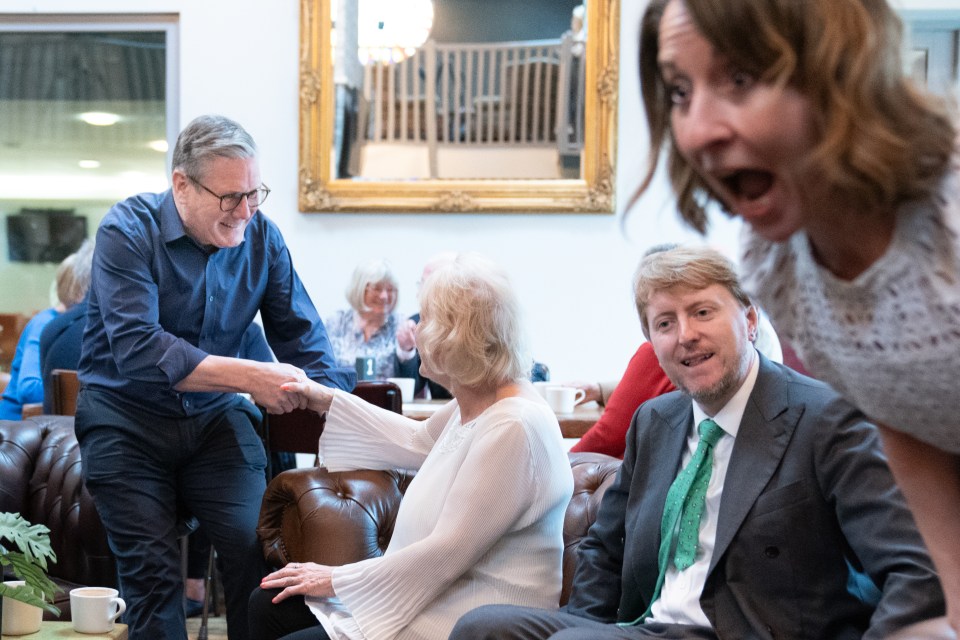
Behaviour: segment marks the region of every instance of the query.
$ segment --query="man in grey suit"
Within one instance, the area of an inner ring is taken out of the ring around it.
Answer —
[[[827,386],[768,360],[754,350],[758,313],[739,284],[732,264],[715,250],[681,247],[644,257],[635,280],[636,301],[644,331],[663,368],[679,390],[644,403],[634,416],[619,477],[603,498],[597,520],[581,544],[571,599],[560,612],[492,604],[464,615],[451,634],[452,639],[702,638],[707,639],[880,639],[904,625],[944,614],[944,598],[921,538],[886,465],[875,427]],[[686,502],[677,501],[672,484],[682,484],[680,470],[697,465],[698,458],[705,458],[701,493],[702,517],[687,518]],[[663,522],[667,501],[678,507],[683,517]],[[713,436],[699,436],[702,421],[719,435],[710,449]]]

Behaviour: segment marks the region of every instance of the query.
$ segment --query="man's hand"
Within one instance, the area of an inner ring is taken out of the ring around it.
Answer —
[[[269,413],[277,414],[286,413],[298,408],[306,407],[306,402],[296,394],[284,391],[281,386],[287,383],[307,382],[308,378],[302,369],[285,363],[255,363],[255,368],[249,380],[248,390],[254,402],[266,408]]]
[[[196,368],[175,387],[179,391],[212,391],[246,393],[250,395],[253,401],[267,409],[270,414],[286,413],[298,408],[305,408],[308,404],[307,396],[301,397],[298,393],[281,390],[281,386],[288,383],[301,383],[309,381],[303,369],[286,363],[264,362],[220,356],[208,355]]]
[[[599,384],[595,382],[574,381],[565,383],[561,386],[571,386],[583,390],[585,394],[584,398],[576,404],[583,404],[592,401],[601,402],[601,392]]]

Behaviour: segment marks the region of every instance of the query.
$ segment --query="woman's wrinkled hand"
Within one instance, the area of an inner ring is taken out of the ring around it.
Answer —
[[[321,414],[329,410],[334,394],[334,390],[308,379],[298,382],[289,382],[281,385],[281,389],[299,409],[309,409]]]
[[[262,579],[260,587],[264,589],[281,589],[280,593],[271,601],[276,604],[292,596],[332,597],[335,595],[332,584],[332,567],[311,563],[289,563],[283,568],[268,575]]]

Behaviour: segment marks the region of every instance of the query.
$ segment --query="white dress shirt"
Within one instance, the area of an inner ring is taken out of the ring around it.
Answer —
[[[649,620],[665,623],[689,624],[708,627],[712,626],[700,606],[700,599],[706,580],[714,549],[723,485],[735,440],[747,402],[756,382],[759,368],[759,359],[755,354],[746,379],[738,391],[716,415],[709,417],[697,403],[693,402],[693,423],[689,429],[686,448],[682,458],[681,469],[687,464],[696,449],[700,439],[697,427],[703,419],[712,418],[724,432],[714,448],[712,472],[705,499],[705,507],[700,526],[697,554],[693,564],[684,571],[680,571],[671,563],[666,573],[660,596],[653,606]]]

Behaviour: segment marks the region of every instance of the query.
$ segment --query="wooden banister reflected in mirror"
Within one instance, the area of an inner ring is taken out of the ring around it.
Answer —
[[[557,33],[552,39],[535,38],[498,42],[442,42],[429,39],[405,59],[357,65],[353,90],[343,92],[343,57],[354,52],[337,52],[335,43],[348,41],[339,34],[334,37],[330,0],[301,0],[300,121],[299,209],[306,212],[456,212],[614,213],[620,0],[587,0],[585,31]]]

